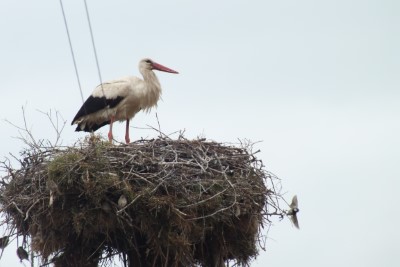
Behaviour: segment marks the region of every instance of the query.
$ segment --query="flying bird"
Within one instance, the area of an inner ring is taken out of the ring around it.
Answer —
[[[114,121],[126,121],[126,126],[125,139],[126,143],[130,143],[129,130],[129,121],[141,110],[148,111],[157,104],[161,94],[161,86],[159,81],[153,70],[157,70],[172,73],[178,74],[178,72],[155,62],[147,58],[139,61],[139,70],[143,77],[143,79],[133,76],[129,76],[103,83],[96,87],[92,93],[82,106],[72,121],[71,125],[77,124],[76,131],[93,132],[102,127],[108,124],[110,125],[109,130],[108,137],[111,143],[113,139],[112,129]]]
[[[286,214],[288,215],[295,226],[295,227],[299,229],[299,225],[297,217],[297,213],[299,212],[297,196],[296,194],[292,199],[292,202],[291,202],[289,211]]]

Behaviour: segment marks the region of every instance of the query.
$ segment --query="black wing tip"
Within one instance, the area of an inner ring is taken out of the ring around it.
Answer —
[[[78,124],[75,130],[75,132],[81,132],[79,131],[90,132],[94,132],[100,128],[110,123],[110,121],[105,121],[105,122],[98,124],[86,124],[83,128],[81,123]]]
[[[79,132],[83,130],[82,129],[81,130],[80,125],[78,125],[75,130],[75,132]]]

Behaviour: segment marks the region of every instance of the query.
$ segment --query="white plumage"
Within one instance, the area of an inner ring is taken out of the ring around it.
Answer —
[[[129,122],[139,110],[148,111],[157,104],[161,94],[161,86],[157,77],[152,70],[157,70],[172,73],[179,73],[148,59],[144,59],[139,62],[139,70],[144,78],[142,79],[133,76],[129,76],[103,83],[95,88],[91,95],[85,102],[80,109],[71,123],[77,125],[76,131],[80,131],[93,132],[105,125],[110,124],[110,129],[108,135],[110,142],[113,140],[112,126],[115,121],[126,121],[126,127],[125,142],[130,143],[129,132]]]

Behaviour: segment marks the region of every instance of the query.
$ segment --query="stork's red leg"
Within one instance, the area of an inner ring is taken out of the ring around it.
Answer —
[[[130,143],[129,130],[129,119],[127,119],[126,122],[126,129],[125,140],[128,145]]]
[[[113,115],[110,120],[110,127],[108,135],[109,141],[112,142],[113,138],[112,129],[113,123],[115,119],[115,118]]]

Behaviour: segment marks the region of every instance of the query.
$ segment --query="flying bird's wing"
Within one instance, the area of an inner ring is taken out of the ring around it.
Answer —
[[[292,199],[292,201],[290,205],[290,208],[293,209],[298,208],[298,204],[297,195],[295,195]]]
[[[299,225],[296,213],[294,213],[294,214],[290,216],[291,220],[293,223],[295,227],[299,229]]]

